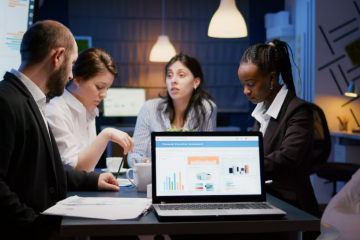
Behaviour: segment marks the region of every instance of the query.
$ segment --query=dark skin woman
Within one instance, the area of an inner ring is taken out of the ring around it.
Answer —
[[[272,184],[266,184],[266,188],[267,192],[313,215],[318,215],[318,206],[309,177],[311,164],[312,142],[314,133],[313,126],[313,112],[306,102],[298,98],[296,94],[292,75],[290,58],[289,53],[291,50],[287,43],[277,40],[267,44],[259,44],[252,46],[246,50],[241,60],[238,72],[239,78],[244,87],[244,93],[252,103],[257,104],[257,106],[252,114],[256,119],[253,130],[262,132],[264,136],[264,153],[265,159],[264,164],[265,180],[272,180]],[[283,83],[281,83],[280,76]]]

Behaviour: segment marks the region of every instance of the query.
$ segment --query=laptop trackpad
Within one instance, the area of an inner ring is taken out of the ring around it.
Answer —
[[[191,212],[195,214],[196,215],[228,215],[228,211],[224,210],[195,210],[197,211],[193,211]]]

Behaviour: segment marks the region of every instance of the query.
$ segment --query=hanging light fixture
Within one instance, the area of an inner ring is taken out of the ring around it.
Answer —
[[[165,2],[166,1],[162,0],[162,35],[159,36],[157,41],[153,47],[150,53],[150,61],[153,62],[168,62],[172,57],[176,55],[176,51],[174,47],[171,43],[167,35],[164,35],[165,27],[164,19],[165,11]]]
[[[221,0],[219,7],[213,16],[210,22],[208,30],[208,36],[216,38],[238,38],[247,37],[248,35],[246,24],[244,19],[242,15],[236,6],[235,0]]]
[[[355,85],[354,81],[351,81],[349,86],[347,90],[344,94],[345,96],[352,97],[357,97],[358,95],[358,91]]]

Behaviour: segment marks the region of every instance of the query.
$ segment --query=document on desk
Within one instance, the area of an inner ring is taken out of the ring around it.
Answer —
[[[101,219],[114,220],[129,219],[133,219],[138,217],[148,209],[151,205],[151,200],[144,198],[112,198],[90,197],[83,197],[73,196],[59,202],[54,206],[46,210],[41,214],[48,215],[54,215],[74,217],[92,218]]]
[[[117,178],[118,184],[119,184],[118,186],[122,187],[126,187],[134,185],[126,178],[125,179],[121,178]],[[134,181],[133,179],[130,180]]]

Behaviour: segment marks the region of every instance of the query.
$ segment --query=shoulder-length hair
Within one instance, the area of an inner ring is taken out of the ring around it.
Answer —
[[[211,114],[209,114],[209,120],[213,112],[213,104],[209,101],[214,99],[204,90],[204,76],[200,64],[196,58],[180,53],[172,58],[167,64],[165,68],[165,80],[167,74],[168,68],[175,62],[179,61],[190,70],[194,77],[195,78],[200,78],[200,83],[196,89],[193,92],[187,107],[184,114],[183,118],[184,124],[191,108],[193,108],[195,115],[195,125],[194,129],[198,128],[201,124],[207,120],[206,117],[207,112],[205,107],[203,103],[203,100],[207,101],[211,108]],[[163,96],[159,93],[159,97],[163,99],[163,101],[160,105],[158,110],[161,111],[161,110],[165,104],[166,106],[165,112],[169,113],[170,124],[175,120],[175,112],[173,102],[171,96],[167,90],[167,95]]]

